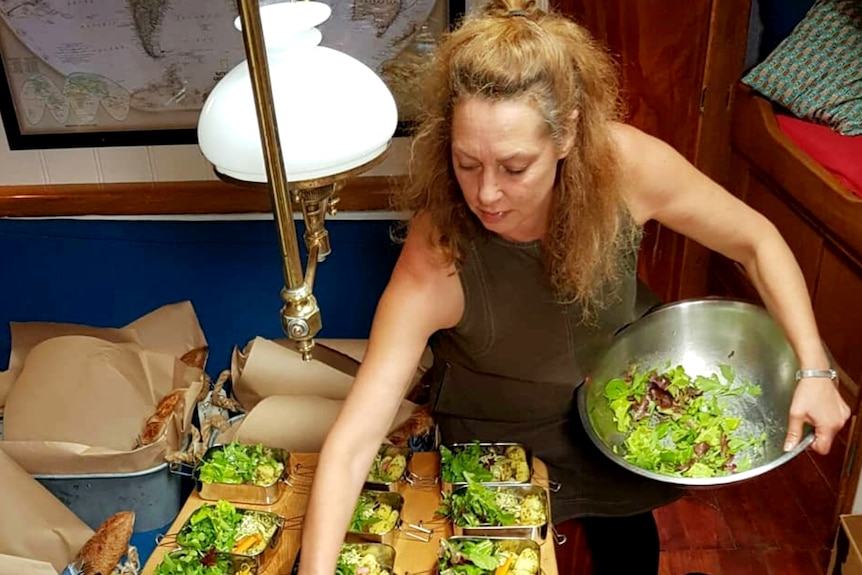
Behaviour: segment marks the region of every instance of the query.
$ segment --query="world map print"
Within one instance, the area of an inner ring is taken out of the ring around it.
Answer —
[[[52,129],[58,126],[93,126],[101,129],[143,122],[162,127],[192,125],[209,91],[222,76],[244,59],[241,34],[233,26],[238,11],[233,0],[182,1],[178,0],[0,0],[0,41],[7,78],[21,123],[28,127]],[[439,7],[438,0],[328,0],[333,16],[319,27],[324,36],[322,44],[349,53],[379,73],[410,44]]]

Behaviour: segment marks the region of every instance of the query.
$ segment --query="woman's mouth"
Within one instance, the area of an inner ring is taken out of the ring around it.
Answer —
[[[489,211],[479,209],[478,214],[482,222],[487,225],[494,224],[498,223],[503,220],[507,213],[508,212],[502,211]]]

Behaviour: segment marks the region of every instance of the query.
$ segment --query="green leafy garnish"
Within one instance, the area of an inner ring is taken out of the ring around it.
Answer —
[[[439,449],[441,460],[441,476],[443,481],[451,483],[462,483],[469,480],[477,482],[512,482],[525,483],[530,481],[530,469],[524,448],[519,445],[491,445],[483,446],[477,441],[473,442],[453,449],[442,444]]]
[[[535,493],[524,494],[512,488],[502,487],[492,487],[469,480],[465,488],[443,493],[441,499],[441,505],[437,512],[440,516],[449,518],[457,525],[464,527],[487,526],[542,525],[548,520],[544,501]]]
[[[750,468],[750,459],[737,457],[741,452],[762,449],[766,439],[765,433],[743,435],[738,432],[741,420],[725,413],[725,397],[760,396],[761,388],[746,380],[738,382],[732,366],[721,364],[718,373],[692,378],[679,365],[660,373],[657,369],[639,371],[633,368],[625,377],[613,379],[606,384],[605,395],[618,430],[626,435],[622,445],[613,449],[628,461],[641,468],[667,475],[691,477],[711,477],[730,474]]]
[[[509,575],[537,575],[540,570],[539,556],[535,548],[525,545],[516,539],[504,539],[494,540],[482,538],[457,540],[441,539],[438,560],[438,574],[443,575],[494,575],[498,572]]]
[[[154,575],[248,575],[253,572],[253,565],[250,561],[246,561],[237,563],[227,555],[212,553],[204,554],[194,550],[182,548],[164,555],[162,560],[154,571]]]
[[[248,445],[232,442],[219,449],[211,450],[205,459],[201,462],[198,474],[200,481],[204,483],[243,484],[251,484],[263,486],[271,485],[281,478],[284,471],[284,464],[276,458],[272,450],[261,445]]]

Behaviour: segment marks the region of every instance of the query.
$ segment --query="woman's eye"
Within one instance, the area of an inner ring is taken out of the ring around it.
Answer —
[[[478,168],[478,166],[474,165],[470,165],[458,164],[458,168],[463,171],[470,171],[474,170]]]
[[[516,168],[512,168],[504,166],[503,168],[506,173],[510,175],[517,175],[521,174],[525,172],[526,168],[522,168],[520,167]]]

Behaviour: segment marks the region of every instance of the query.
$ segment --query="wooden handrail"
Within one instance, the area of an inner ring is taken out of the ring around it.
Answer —
[[[97,184],[0,186],[0,217],[33,217],[99,215],[113,216],[134,215],[177,215],[270,213],[269,193],[260,188],[249,188],[214,180],[210,181]],[[404,185],[405,177],[366,176],[350,179],[339,193],[340,200],[339,211],[374,211],[390,209],[389,194],[393,186]]]

